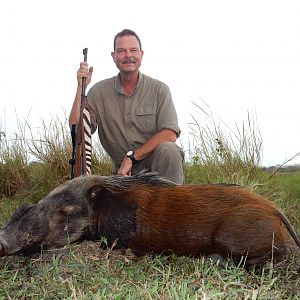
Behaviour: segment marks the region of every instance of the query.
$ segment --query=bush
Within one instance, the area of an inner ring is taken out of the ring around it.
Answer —
[[[58,185],[64,182],[70,178],[71,167],[69,163],[71,156],[72,146],[70,132],[66,119],[62,121],[55,117],[48,125],[42,119],[42,124],[39,130],[34,131],[30,126],[28,122],[19,123],[19,133],[15,135],[15,139],[7,139],[5,133],[1,131],[0,138],[1,147],[0,150],[0,195],[8,197],[16,196],[21,197],[30,197],[33,201],[38,200]],[[105,153],[100,144],[97,142],[93,145],[92,164],[92,170],[93,174],[109,175],[112,171],[112,164],[109,158]]]
[[[187,165],[189,171],[186,177],[186,181],[191,183],[202,182],[218,182],[235,183],[245,185],[252,184],[257,181],[257,177],[260,172],[260,166],[262,153],[262,140],[258,129],[255,123],[248,114],[247,122],[243,122],[240,128],[237,123],[234,131],[227,125],[218,120],[209,109],[205,110],[195,104],[199,111],[197,115],[202,121],[201,123],[192,115],[193,121],[189,125],[191,130],[190,135],[192,139],[192,149],[189,149],[189,161]]]

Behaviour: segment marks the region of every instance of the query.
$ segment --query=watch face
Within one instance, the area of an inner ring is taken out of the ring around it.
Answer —
[[[133,151],[128,151],[127,154],[127,156],[131,156],[133,153]]]

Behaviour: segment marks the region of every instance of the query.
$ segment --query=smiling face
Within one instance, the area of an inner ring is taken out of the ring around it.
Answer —
[[[138,40],[135,36],[131,35],[127,35],[125,36],[121,36],[116,39],[116,44],[115,51],[111,53],[114,61],[117,67],[121,73],[137,73],[141,64],[143,55],[143,51],[140,49],[140,45]]]

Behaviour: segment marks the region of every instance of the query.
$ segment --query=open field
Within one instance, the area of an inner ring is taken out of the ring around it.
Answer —
[[[242,265],[235,265],[230,261],[218,261],[215,257],[194,259],[194,258],[171,256],[167,257],[155,256],[146,256],[138,259],[128,250],[121,251],[105,248],[105,241],[93,242],[84,241],[83,243],[70,245],[62,249],[51,250],[36,254],[31,257],[20,257],[16,256],[0,258],[0,299],[298,299],[300,295],[300,275],[297,270],[300,264],[300,256],[291,254],[285,261],[274,265],[270,262],[260,271],[251,270],[246,272]],[[1,225],[7,220],[20,201],[15,199],[8,199],[2,198],[1,207],[6,209],[0,211]],[[299,193],[293,199],[289,199],[289,203],[285,203],[286,211],[297,209],[299,218]],[[287,185],[289,175],[285,176],[283,185]],[[296,182],[300,183],[300,175],[298,173]],[[293,183],[296,175],[292,174]],[[298,234],[300,228],[297,225]]]
[[[0,299],[299,299],[299,276],[294,268],[295,261],[293,257],[279,265],[273,266],[269,264],[258,275],[253,271],[247,272],[240,266],[236,266],[229,262],[217,262],[206,258],[196,259],[175,256],[167,257],[144,257],[137,259],[129,252],[122,253],[116,250],[104,250],[99,247],[100,243],[90,242],[84,242],[80,244],[76,244],[61,250],[48,252],[30,258],[18,257],[5,258],[0,260]]]
[[[0,258],[0,299],[298,299],[300,295],[300,276],[297,270],[300,264],[300,256],[291,254],[285,261],[275,265],[268,263],[263,270],[257,271],[253,270],[246,272],[242,265],[235,265],[230,261],[218,261],[216,257],[196,259],[192,258],[171,256],[167,257],[155,256],[149,256],[137,258],[128,250],[121,251],[105,248],[105,241],[93,242],[84,241],[64,248],[46,251],[27,257],[16,256]],[[285,202],[277,201],[294,223],[296,230],[300,233],[299,218],[300,194],[292,186],[300,186],[300,174],[286,174],[277,176],[274,181],[283,189],[282,193],[287,195]],[[22,200],[2,198],[0,216],[2,226]]]
[[[275,264],[271,260],[263,269],[246,271],[243,267],[243,262],[237,265],[228,260],[219,260],[217,256],[198,258],[167,256],[148,256],[137,258],[128,250],[117,250],[105,248],[105,241],[75,243],[62,249],[49,250],[27,257],[13,256],[0,258],[0,299],[300,299],[300,275],[298,271],[300,264],[300,253],[290,254],[285,261]],[[271,174],[259,168],[260,141],[254,133],[240,136],[240,147],[231,147],[230,141],[220,131],[194,132],[200,137],[197,142],[199,149],[193,153],[192,158],[185,166],[185,183],[223,182],[239,184],[274,201],[290,220],[299,235],[300,231],[300,172]],[[0,134],[0,227],[2,227],[21,202],[35,203],[60,183],[69,179],[70,140],[64,135],[65,129],[55,121],[52,128],[49,124],[43,128],[41,135],[37,138],[25,139],[23,135],[10,144]],[[93,173],[106,175],[111,173],[111,163],[99,147],[94,148]],[[28,159],[28,155],[34,158],[34,163]]]

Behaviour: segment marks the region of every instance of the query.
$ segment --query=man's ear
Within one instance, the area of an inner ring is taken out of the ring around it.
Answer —
[[[112,50],[111,55],[115,63],[115,52],[113,51]]]

